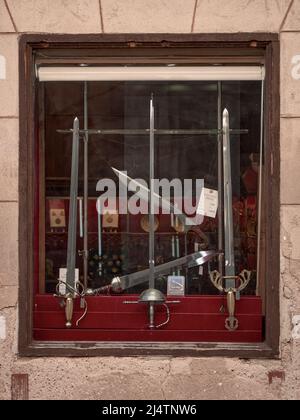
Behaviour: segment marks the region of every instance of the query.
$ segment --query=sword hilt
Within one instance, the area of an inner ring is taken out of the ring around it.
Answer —
[[[243,270],[239,275],[235,276],[223,276],[216,270],[210,273],[210,278],[212,283],[218,290],[227,294],[227,307],[229,316],[225,321],[225,325],[226,329],[230,331],[235,331],[238,327],[239,323],[235,315],[236,295],[246,288],[250,281],[251,277],[251,271]],[[226,280],[235,280],[235,284],[238,280],[240,282],[239,286],[231,287],[226,287]]]

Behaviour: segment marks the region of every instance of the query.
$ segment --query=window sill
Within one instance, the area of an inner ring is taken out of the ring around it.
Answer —
[[[224,357],[246,359],[279,359],[279,353],[270,347],[266,343],[248,344],[218,343],[146,343],[138,342],[132,343],[122,342],[99,343],[83,342],[41,342],[35,341],[19,350],[19,357],[110,357],[108,356],[119,357],[152,356],[194,357]]]

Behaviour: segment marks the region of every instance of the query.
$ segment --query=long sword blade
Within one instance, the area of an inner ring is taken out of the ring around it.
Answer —
[[[154,216],[154,181],[155,159],[155,145],[154,126],[155,120],[154,122],[155,115],[153,93],[150,100],[150,130],[149,143],[150,163],[149,176],[150,180],[149,207],[149,261],[150,272],[149,279],[149,288],[154,288],[155,284],[155,276],[154,272],[155,266],[155,238],[154,227],[155,223]]]
[[[68,238],[67,253],[67,271],[66,282],[69,287],[70,285],[71,290],[75,288],[75,277],[76,255],[77,224],[77,213],[78,179],[79,155],[79,119],[75,117],[73,125],[72,157],[71,176],[70,194],[69,213]],[[68,287],[67,288],[66,292],[68,293]]]
[[[223,168],[224,174],[224,223],[225,263],[225,276],[235,276],[234,246],[233,229],[232,195],[232,184],[231,161],[230,134],[229,113],[226,108],[223,113]],[[226,288],[235,287],[235,281],[230,279],[226,281]]]
[[[89,145],[88,122],[88,82],[84,82],[84,128],[86,132],[84,136],[84,196],[83,200],[84,204],[84,218],[83,241],[83,271],[84,285],[86,289],[88,282],[88,258],[89,254],[88,245],[88,191],[89,180],[88,178],[89,168]]]

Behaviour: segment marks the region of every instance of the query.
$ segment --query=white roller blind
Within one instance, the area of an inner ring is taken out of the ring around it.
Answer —
[[[257,81],[265,79],[265,71],[263,66],[191,66],[177,66],[149,66],[123,67],[119,66],[109,67],[82,67],[78,66],[68,67],[52,67],[42,67],[38,68],[37,73],[38,78],[41,82],[50,81],[234,81]]]

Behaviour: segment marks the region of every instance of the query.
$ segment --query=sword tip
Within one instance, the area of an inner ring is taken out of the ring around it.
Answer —
[[[78,117],[75,117],[74,119],[73,126],[74,124],[74,128],[78,129],[79,127],[79,121]]]
[[[119,174],[120,172],[120,171],[113,167],[111,167],[111,168],[115,174]]]

